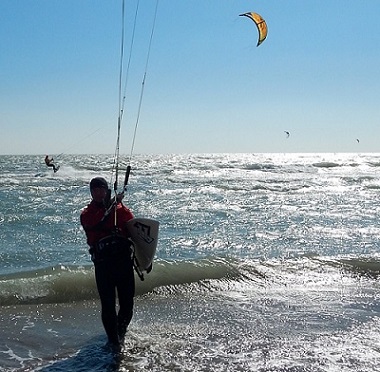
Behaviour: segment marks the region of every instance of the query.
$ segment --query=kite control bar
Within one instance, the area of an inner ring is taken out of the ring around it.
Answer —
[[[124,182],[123,192],[127,190],[126,189],[128,182],[131,169],[131,167],[132,166],[128,165],[126,171]]]
[[[124,181],[123,190],[119,193],[117,193],[117,189],[118,187],[117,183],[117,179],[115,180],[114,185],[114,190],[116,195],[119,196],[123,196],[125,191],[126,191],[128,182],[131,169],[131,167],[132,166],[128,165],[126,171]]]

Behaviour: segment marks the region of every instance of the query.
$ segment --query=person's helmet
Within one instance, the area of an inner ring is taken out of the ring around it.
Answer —
[[[100,177],[94,177],[90,182],[90,189],[97,188],[106,188],[104,189],[108,190],[108,184],[106,180],[104,178]]]

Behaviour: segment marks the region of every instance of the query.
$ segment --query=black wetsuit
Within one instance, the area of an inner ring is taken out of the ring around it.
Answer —
[[[57,172],[58,169],[53,162],[53,158],[51,159],[50,159],[46,157],[45,160],[45,162],[48,167],[52,167],[55,174],[56,171]]]
[[[123,245],[117,254],[105,258],[101,260],[95,260],[95,277],[101,303],[102,313],[101,315],[104,328],[107,334],[109,341],[114,344],[118,344],[124,337],[128,326],[133,316],[133,311],[135,288],[135,282],[132,259],[131,259],[129,247],[124,246],[130,242],[125,240],[118,243]],[[118,295],[119,305],[119,310],[116,314],[116,290]]]

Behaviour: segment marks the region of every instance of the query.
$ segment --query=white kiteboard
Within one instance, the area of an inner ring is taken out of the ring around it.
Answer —
[[[136,259],[136,263],[138,267],[141,271],[145,271],[149,272],[151,269],[156,250],[158,240],[159,222],[155,220],[147,218],[133,218],[127,222],[127,230],[133,243],[134,247],[134,251]]]

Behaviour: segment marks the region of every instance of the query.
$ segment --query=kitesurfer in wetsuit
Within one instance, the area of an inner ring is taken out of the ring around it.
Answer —
[[[95,267],[95,277],[101,304],[101,317],[110,345],[118,347],[122,341],[133,315],[135,284],[133,264],[131,256],[131,245],[126,228],[126,222],[134,217],[131,211],[121,203],[121,198],[117,198],[117,202],[110,201],[110,191],[106,180],[101,177],[94,177],[90,183],[90,189],[92,200],[88,206],[81,212],[80,220],[86,234],[90,254]],[[120,311],[116,312],[116,289],[117,290]],[[109,211],[110,203],[113,204],[110,213],[106,214],[107,208]],[[115,207],[116,209],[116,227],[115,224]]]
[[[55,165],[54,163],[54,159],[52,157],[50,160],[48,155],[46,155],[45,158],[45,162],[48,167],[53,167],[53,169],[54,173],[58,171],[58,169]]]

